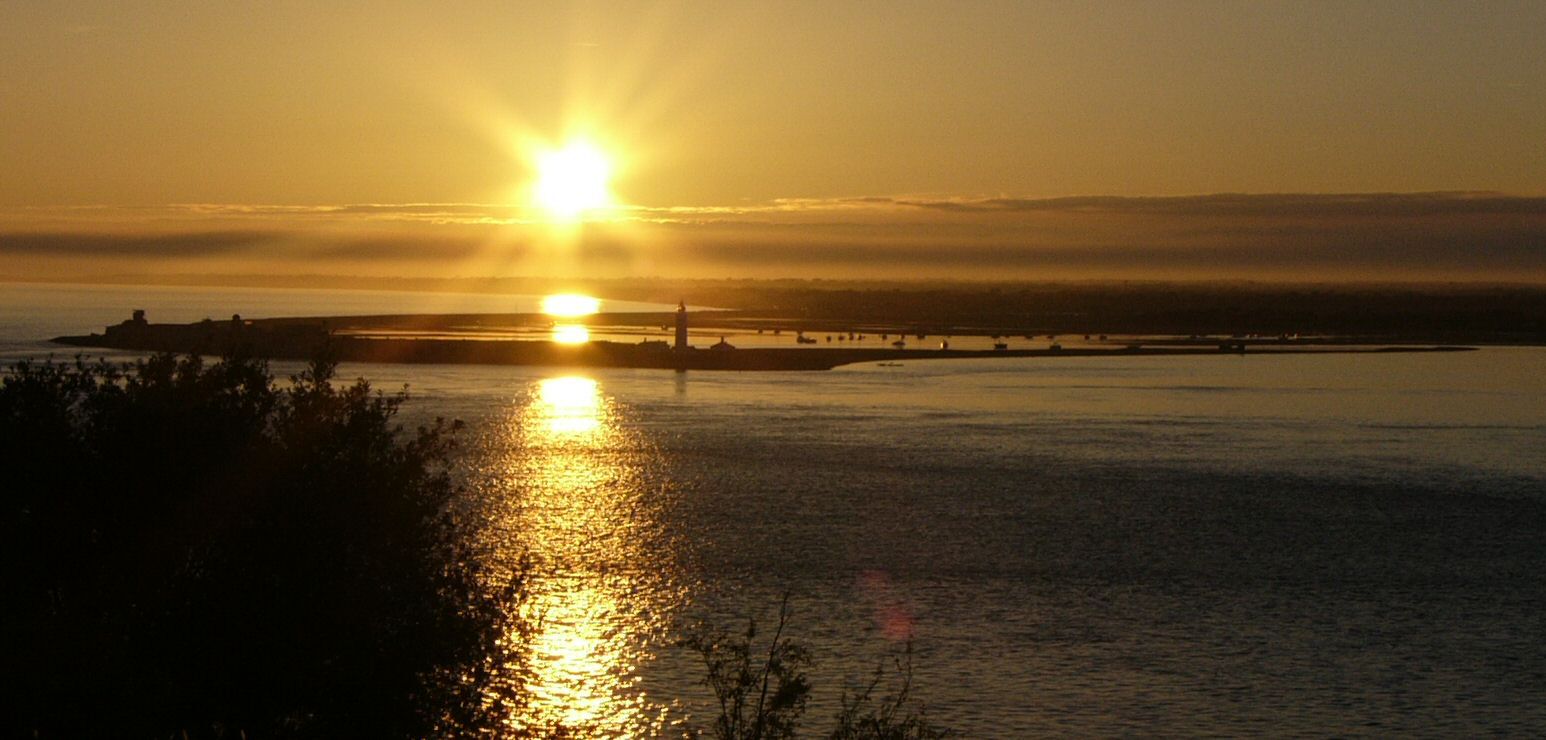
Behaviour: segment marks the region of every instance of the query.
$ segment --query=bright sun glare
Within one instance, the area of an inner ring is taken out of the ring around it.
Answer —
[[[601,423],[601,399],[596,381],[588,378],[576,376],[543,379],[539,384],[539,396],[543,413],[547,420],[550,432],[555,435],[585,434],[597,430]]]
[[[588,328],[580,325],[558,325],[553,328],[552,336],[554,341],[560,344],[567,344],[572,345],[583,344],[589,341],[590,335]]]
[[[557,294],[544,297],[542,301],[542,312],[552,316],[571,317],[594,314],[600,309],[600,302],[597,298],[579,294]]]
[[[536,158],[537,179],[533,192],[534,202],[556,219],[567,221],[579,219],[587,211],[608,207],[612,200],[609,188],[612,166],[605,154],[591,143],[576,139],[560,149],[539,153]]]

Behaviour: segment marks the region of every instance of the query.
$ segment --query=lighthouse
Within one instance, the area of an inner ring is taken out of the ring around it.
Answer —
[[[674,349],[678,351],[689,349],[688,338],[688,325],[687,312],[684,299],[679,304],[676,314],[675,323],[675,342]]]

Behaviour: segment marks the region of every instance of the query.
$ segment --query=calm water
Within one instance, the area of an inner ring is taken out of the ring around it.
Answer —
[[[503,564],[526,552],[538,563],[530,615],[538,625],[525,666],[509,674],[535,697],[512,725],[562,721],[598,735],[680,734],[682,724],[707,720],[697,659],[674,642],[698,621],[733,629],[750,614],[771,618],[785,590],[796,608],[792,632],[817,655],[808,729],[825,728],[842,687],[856,685],[884,658],[913,643],[916,693],[934,720],[972,737],[1157,733],[1384,734],[1541,734],[1546,723],[1546,372],[1546,349],[1492,348],[1458,354],[1001,359],[850,367],[818,374],[729,374],[432,366],[346,366],[388,388],[411,384],[410,417],[451,416],[467,420],[466,504],[485,521],[480,537]],[[221,291],[175,289],[178,310],[154,306],[155,289],[0,287],[0,355],[41,357],[51,350],[37,338],[93,330],[142,306],[159,319],[359,312],[320,292],[239,292],[240,309]],[[350,294],[348,300],[406,305],[404,296]]]

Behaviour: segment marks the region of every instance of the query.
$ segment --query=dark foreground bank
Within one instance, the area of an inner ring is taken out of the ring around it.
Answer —
[[[213,365],[162,355],[136,365],[16,365],[0,383],[0,469],[6,471],[0,537],[4,550],[3,668],[13,687],[4,719],[7,735],[146,737],[188,735],[422,736],[488,724],[475,680],[500,630],[509,595],[481,578],[445,505],[455,491],[444,468],[452,424],[437,423],[400,436],[393,421],[403,397],[379,395],[364,382],[335,386],[330,362],[316,362],[281,390],[260,360],[228,360]]]

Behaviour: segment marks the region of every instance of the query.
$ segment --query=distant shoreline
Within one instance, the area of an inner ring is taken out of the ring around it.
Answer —
[[[304,360],[324,352],[342,361],[411,364],[474,364],[527,366],[612,367],[690,370],[763,371],[812,371],[868,362],[1000,358],[1109,357],[1196,355],[1373,353],[1467,351],[1474,346],[1386,344],[1350,337],[1100,337],[1098,345],[1063,348],[1049,335],[1047,348],[1007,348],[1007,342],[994,349],[906,348],[901,329],[893,328],[903,346],[898,348],[833,346],[830,333],[825,347],[671,348],[665,341],[646,339],[636,343],[600,340],[570,343],[479,334],[482,327],[531,327],[553,322],[551,317],[534,314],[452,314],[448,315],[414,315],[206,321],[184,324],[151,324],[139,318],[108,327],[101,334],[56,337],[52,341],[70,346],[203,354],[247,354],[277,359]],[[695,312],[690,315],[697,327],[748,332],[822,332],[822,324],[745,316],[740,312]],[[673,320],[672,313],[597,314],[577,320],[595,325],[650,327]],[[986,330],[952,326],[948,332],[955,337],[987,336]],[[454,336],[402,337],[392,332],[448,333]]]
[[[323,276],[257,279],[222,278],[153,281],[188,286],[210,282],[326,292],[346,288],[353,292],[453,292],[461,296],[528,297],[553,292],[582,292],[610,302],[674,306],[685,297],[693,307],[722,307],[740,318],[822,331],[882,327],[934,335],[965,331],[1012,336],[1107,334],[1184,336],[1291,335],[1351,338],[1358,342],[1546,346],[1546,285],[1475,283],[1336,283],[1061,281],[1026,282],[908,281],[605,279],[572,280],[524,279],[375,279],[345,280]],[[485,310],[483,299],[452,310]],[[351,309],[317,311],[335,315]]]

